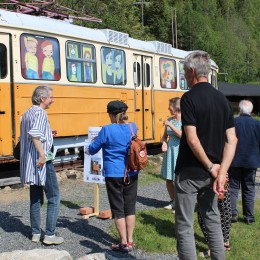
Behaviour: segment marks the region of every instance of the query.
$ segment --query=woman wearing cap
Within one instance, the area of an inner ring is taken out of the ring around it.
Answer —
[[[103,126],[96,139],[89,145],[89,153],[93,155],[99,151],[102,147],[103,155],[103,174],[105,178],[106,185],[110,206],[115,223],[121,239],[120,243],[116,245],[112,245],[112,249],[126,252],[134,248],[133,233],[135,226],[135,207],[137,195],[138,171],[129,171],[130,182],[124,183],[124,175],[130,139],[132,135],[129,124],[124,123],[129,117],[126,115],[127,105],[120,101],[110,101],[107,106],[107,111],[111,120],[111,124]],[[131,122],[135,134],[137,130],[135,123]]]

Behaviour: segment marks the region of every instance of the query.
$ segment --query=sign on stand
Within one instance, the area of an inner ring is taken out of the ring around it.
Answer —
[[[97,154],[93,155],[89,155],[86,153],[91,142],[92,141],[88,139],[85,141],[84,154],[84,181],[87,182],[102,184],[106,183],[105,182],[104,178],[102,175],[103,167],[102,148]]]
[[[101,127],[89,127],[88,134],[88,139],[85,140],[84,153],[84,174],[83,181],[85,182],[94,183],[94,208],[88,207],[90,208],[84,208],[80,211],[84,211],[84,209],[87,211],[92,211],[88,213],[83,215],[83,219],[87,219],[92,216],[98,216],[102,215],[100,211],[99,210],[99,184],[105,184],[105,179],[102,174],[103,168],[103,164],[102,149],[97,153],[94,155],[89,155],[88,150],[91,143],[97,136],[101,129]]]

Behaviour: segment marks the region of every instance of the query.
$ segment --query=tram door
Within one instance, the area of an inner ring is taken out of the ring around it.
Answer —
[[[10,78],[11,80],[10,73],[10,36],[7,34],[0,33],[0,155],[13,155],[12,142],[12,124],[11,103],[11,89]]]
[[[138,126],[138,136],[145,140],[149,140],[153,139],[153,112],[152,99],[153,95],[152,90],[153,92],[152,69],[152,57],[150,57],[139,55],[134,55],[134,73],[135,95],[135,119]]]

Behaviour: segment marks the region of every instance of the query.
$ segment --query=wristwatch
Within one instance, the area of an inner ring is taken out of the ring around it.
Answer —
[[[210,174],[214,165],[213,162],[210,167],[207,168],[207,170]]]

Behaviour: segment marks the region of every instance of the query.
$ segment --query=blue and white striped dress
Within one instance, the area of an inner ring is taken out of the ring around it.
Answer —
[[[46,157],[50,153],[53,142],[53,138],[52,131],[48,119],[47,114],[44,109],[36,105],[33,105],[23,114],[21,123],[20,132],[20,142],[21,148],[20,157],[20,170],[21,182],[25,184],[44,186],[46,179],[46,164],[42,167],[38,167],[36,166],[39,156],[39,154],[34,145],[32,140],[32,136],[38,139],[42,142],[43,147]]]

